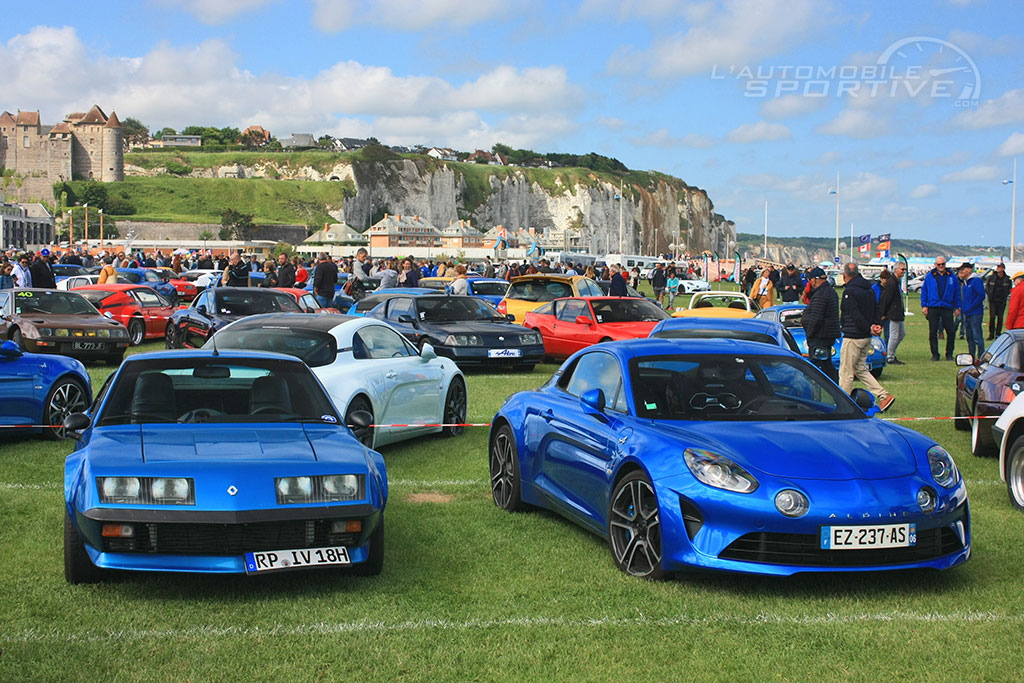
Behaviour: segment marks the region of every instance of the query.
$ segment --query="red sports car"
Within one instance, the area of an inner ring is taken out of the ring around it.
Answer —
[[[100,313],[125,325],[132,345],[141,344],[145,339],[164,338],[167,321],[173,312],[181,307],[172,305],[166,298],[148,286],[132,284],[100,284],[80,287],[73,290],[94,305]]]
[[[580,297],[559,299],[527,313],[523,325],[537,331],[543,336],[546,356],[564,358],[587,346],[604,341],[622,340],[646,337],[658,321],[669,318],[669,314],[656,303],[647,299],[628,297]]]
[[[173,269],[165,267],[149,268],[158,273],[161,277],[166,278],[168,282],[174,286],[180,300],[186,303],[194,299],[198,292],[195,283],[183,278],[182,274],[176,273]]]
[[[289,288],[274,288],[274,289],[291,295],[295,297],[296,302],[302,311],[306,313],[323,313],[338,314],[341,312],[334,308],[324,308],[320,307],[319,303],[311,292],[305,289]]]

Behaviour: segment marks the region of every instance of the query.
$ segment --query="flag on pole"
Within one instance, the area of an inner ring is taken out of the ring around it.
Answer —
[[[880,258],[886,259],[890,257],[890,250],[886,249],[881,249],[877,251],[877,257]]]
[[[870,253],[871,247],[871,234],[867,234],[859,236],[859,252],[863,254]]]
[[[885,234],[877,237],[877,249],[887,251],[891,249],[890,242],[890,234]]]

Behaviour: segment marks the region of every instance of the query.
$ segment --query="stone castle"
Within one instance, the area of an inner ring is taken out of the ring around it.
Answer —
[[[6,111],[0,114],[0,166],[23,176],[45,177],[53,182],[77,179],[92,179],[104,182],[120,181],[124,179],[123,139],[121,123],[113,111],[109,117],[95,104],[87,113],[73,113],[66,116],[64,121],[53,126],[41,125],[39,111],[27,112],[19,111],[15,116]]]

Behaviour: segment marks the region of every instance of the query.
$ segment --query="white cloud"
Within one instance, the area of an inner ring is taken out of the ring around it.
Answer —
[[[433,26],[442,24],[462,28],[486,21],[496,19],[517,10],[517,6],[501,0],[474,0],[468,3],[461,0],[361,0],[313,0],[312,24],[323,32],[334,33],[358,25],[373,24],[403,30],[414,30],[421,31]]]
[[[888,124],[864,110],[856,109],[845,109],[835,118],[817,128],[817,132],[829,135],[839,135],[857,139],[864,139],[876,137],[886,134],[889,130]]]
[[[933,184],[921,184],[914,188],[909,194],[909,198],[914,199],[923,199],[934,195],[938,193],[938,187]]]
[[[824,166],[833,166],[842,160],[842,154],[834,149],[830,151],[824,152],[816,158],[805,162],[809,165]]]
[[[661,147],[712,148],[715,144],[714,140],[709,136],[690,132],[682,137],[674,137],[665,127],[649,134],[633,138],[629,141],[638,146]]]
[[[975,111],[970,111],[959,114],[953,119],[953,123],[961,128],[972,129],[981,129],[1016,123],[1024,120],[1024,89],[1014,89],[1006,92],[994,99],[983,101]]]
[[[657,40],[651,48],[642,52],[627,47],[616,52],[608,63],[608,70],[615,73],[632,73],[642,69],[654,77],[671,78],[710,73],[712,67],[716,65],[727,70],[730,65],[752,64],[769,57],[788,52],[812,36],[815,30],[824,23],[829,12],[828,5],[814,0],[726,0],[715,12],[705,6],[703,12],[693,16],[687,29],[671,37]]]
[[[759,122],[742,124],[726,135],[726,141],[737,143],[750,143],[788,139],[792,139],[792,133],[785,125],[781,124],[758,121]]]
[[[898,185],[894,179],[882,177],[870,172],[857,173],[852,179],[843,180],[840,189],[842,200],[854,201],[862,199],[870,199],[875,200],[881,197],[890,196],[896,192]]]
[[[993,165],[981,164],[977,164],[958,171],[945,174],[940,178],[944,182],[983,181],[991,181],[999,179],[1001,175],[999,168]]]
[[[704,22],[715,12],[715,3],[710,1],[700,2],[680,2],[676,0],[583,0],[580,6],[580,15],[588,19],[603,19],[613,14],[619,22],[641,19],[646,21],[680,17],[689,22]]]
[[[213,25],[222,23],[240,14],[261,8],[267,5],[281,0],[155,0],[159,5],[178,8],[191,14],[203,23]]]
[[[793,94],[783,96],[770,99],[761,106],[760,112],[765,118],[774,119],[782,119],[820,110],[828,103],[825,97],[811,97]]]
[[[1024,133],[1017,131],[1009,136],[1000,146],[997,152],[998,156],[1019,156],[1024,155]]]
[[[314,26],[324,32],[333,33],[347,29],[356,24],[358,19],[357,10],[357,0],[313,0],[313,10],[312,21]]]
[[[978,55],[988,54],[1005,55],[1011,54],[1019,48],[1019,40],[1010,36],[993,37],[958,29],[951,29],[948,35],[948,40],[969,53],[976,59]]]

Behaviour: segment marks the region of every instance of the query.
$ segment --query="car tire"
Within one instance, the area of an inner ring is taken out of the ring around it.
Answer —
[[[45,399],[42,425],[62,425],[56,429],[44,429],[43,434],[45,438],[56,440],[65,438],[66,434],[62,426],[65,417],[76,412],[84,412],[89,408],[91,396],[87,396],[87,390],[80,381],[67,376],[59,379],[51,388]]]
[[[170,322],[169,322],[165,330],[165,347],[168,349],[176,349],[180,347],[180,343],[177,326]]]
[[[883,373],[884,367],[878,367],[870,370],[870,374],[874,376],[877,380],[881,377]]]
[[[973,419],[970,420],[971,424],[971,446],[972,454],[976,457],[989,457],[993,455],[995,450],[994,441],[991,431],[991,423],[989,418],[980,418],[975,407]]]
[[[960,402],[958,396],[955,400],[954,411],[954,417],[960,419],[954,419],[954,429],[960,431],[969,431],[971,428],[970,421],[965,419],[960,407]]]
[[[1024,511],[1024,435],[1015,440],[1006,455],[1004,471],[1010,503],[1018,510]]]
[[[363,396],[356,396],[350,403],[346,411],[345,418],[345,425],[352,425],[351,415],[355,412],[361,410],[369,413],[373,417],[373,408],[369,401]],[[358,430],[352,429],[353,433],[360,442],[368,448],[372,449],[374,446],[374,427]]]
[[[642,470],[634,470],[620,479],[613,490],[608,516],[608,540],[613,559],[620,570],[630,575],[653,580],[663,579],[667,575],[662,566],[662,550],[660,514],[656,495],[650,480]]]
[[[23,336],[19,328],[15,328],[10,335],[10,340],[14,342],[22,351],[26,351],[26,349]]]
[[[140,318],[132,318],[129,322],[127,328],[129,340],[131,346],[137,346],[143,343],[145,339],[145,324]]]
[[[104,359],[106,364],[113,367],[118,367],[123,361],[124,354],[110,356]]]
[[[360,576],[375,576],[380,574],[383,568],[384,550],[384,518],[382,512],[376,527],[371,534],[368,541],[370,545],[368,556],[364,562],[354,565],[353,569],[353,573]]]
[[[450,383],[446,395],[442,420],[445,425],[462,424],[466,422],[467,410],[467,392],[464,380],[460,376],[455,376]],[[442,433],[447,437],[452,437],[460,435],[464,432],[464,427],[447,426],[442,429]]]
[[[65,509],[64,532],[64,551],[65,578],[68,584],[98,583],[106,577],[106,572],[94,565],[84,547],[84,542],[79,535],[72,522],[69,514]]]
[[[521,476],[516,443],[512,428],[508,424],[504,424],[494,433],[489,448],[489,464],[492,498],[497,507],[510,512],[520,511],[526,507],[521,498]]]
[[[523,365],[518,367],[517,370],[522,373],[529,373],[533,371],[535,367],[535,364],[529,364]]]

